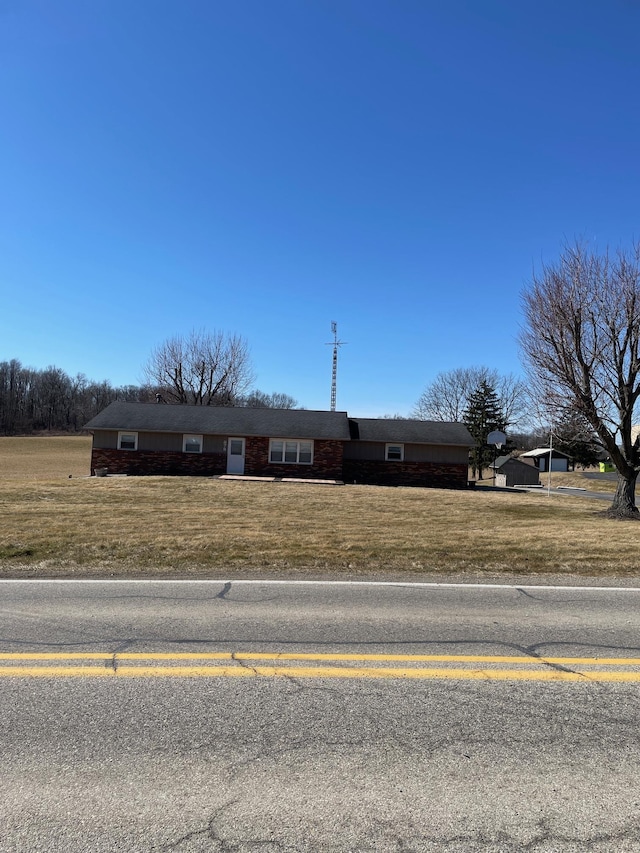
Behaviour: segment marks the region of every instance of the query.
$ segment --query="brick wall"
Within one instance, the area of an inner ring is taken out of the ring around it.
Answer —
[[[91,473],[94,474],[96,468],[107,468],[109,474],[150,475],[176,475],[209,476],[226,472],[226,453],[209,453],[193,454],[169,451],[122,451],[113,449],[93,448],[91,460]]]
[[[420,462],[391,462],[367,460],[343,460],[342,441],[315,440],[313,465],[271,464],[268,457],[269,439],[248,437],[246,441],[245,474],[251,476],[290,477],[306,479],[336,479],[351,483],[397,486],[414,486],[448,488],[466,488],[468,473],[467,465]],[[225,453],[188,454],[170,451],[122,451],[104,448],[93,448],[91,460],[91,474],[98,468],[107,468],[109,474],[211,476],[226,473],[227,461]]]
[[[468,481],[468,465],[424,462],[394,462],[363,460],[344,460],[344,482],[349,483],[397,486],[414,486],[444,488],[466,488]]]
[[[288,477],[310,479],[342,479],[343,455],[343,442],[332,440],[315,440],[313,444],[313,463],[309,465],[301,464],[269,463],[269,438],[258,438],[248,437],[246,441],[245,474],[253,476]]]

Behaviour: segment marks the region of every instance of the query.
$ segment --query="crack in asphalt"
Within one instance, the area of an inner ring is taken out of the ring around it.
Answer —
[[[587,681],[592,681],[587,674],[579,671],[567,666],[552,662],[542,655],[534,650],[533,647],[523,647],[517,646],[518,649],[527,655],[545,666],[553,670],[559,671],[564,673],[577,675],[582,677]]]
[[[175,840],[158,847],[153,846],[149,850],[172,851],[178,851],[183,844],[189,844],[196,839],[201,837],[207,838],[220,845],[220,851],[231,852],[240,848],[235,844],[229,848],[224,840],[219,838],[215,823],[222,815],[225,811],[238,803],[239,799],[234,799],[220,806],[212,815],[205,827],[187,833]]]
[[[463,833],[453,836],[446,837],[418,835],[408,839],[398,839],[398,853],[425,853],[425,844],[434,845],[432,849],[446,853],[464,853],[470,849],[469,845],[481,845],[483,853],[491,851],[498,853],[560,853],[561,848],[556,845],[571,845],[572,851],[593,850],[595,845],[610,845],[614,842],[636,842],[640,840],[640,827],[627,825],[616,831],[595,833],[586,837],[566,834],[552,830],[544,819],[537,822],[534,838],[528,841],[524,841],[505,831],[468,833]],[[607,847],[607,851],[612,851],[613,847]]]
[[[515,586],[514,590],[521,595],[534,601],[542,602],[548,605],[555,603],[563,605],[563,606],[570,603],[580,603],[584,601],[584,597],[576,597],[574,598],[564,597],[561,602],[555,602],[546,595],[534,595],[530,590]],[[580,588],[575,588],[578,593]]]
[[[238,804],[241,800],[235,799],[220,806],[213,814],[209,820],[206,827],[189,832],[179,838],[160,847],[150,847],[151,851],[162,851],[178,853],[183,845],[190,845],[185,850],[191,849],[191,843],[197,839],[204,839],[217,845],[218,853],[240,853],[244,851],[263,849],[269,849],[275,851],[285,850],[284,842],[274,838],[239,838],[235,840],[230,840],[222,836],[216,824],[227,810]]]
[[[224,585],[223,589],[213,598],[223,600],[228,600],[227,596],[231,590],[232,583],[228,581]]]
[[[409,835],[393,837],[393,822],[371,815],[370,826],[373,830],[371,838],[359,838],[354,845],[323,840],[321,849],[338,853],[364,853],[368,851],[387,851],[391,853],[460,853],[480,849],[485,853],[558,853],[566,847],[575,852],[607,844],[604,850],[620,849],[622,843],[637,843],[640,839],[640,828],[637,824],[624,826],[615,831],[594,833],[585,837],[554,831],[545,819],[539,820],[531,829],[533,836],[527,841],[505,830],[490,831],[482,830],[446,835],[412,830]],[[149,850],[170,853],[191,850],[193,842],[202,839],[214,844],[218,853],[243,853],[258,849],[295,853],[319,849],[313,838],[306,838],[302,846],[286,838],[267,838],[240,836],[233,839],[223,836],[217,824],[227,810],[241,803],[238,798],[224,804],[215,811],[205,827],[195,830],[159,847],[153,846]]]
[[[238,658],[238,652],[232,652],[230,659],[236,663],[242,668],[251,671],[256,677],[259,673],[257,667],[251,665],[245,660]]]

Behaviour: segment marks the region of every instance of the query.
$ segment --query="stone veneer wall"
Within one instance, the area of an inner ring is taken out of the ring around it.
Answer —
[[[91,473],[94,474],[96,468],[107,468],[109,474],[150,475],[176,475],[209,476],[226,473],[226,453],[203,453],[199,454],[168,451],[127,451],[93,447],[91,461]]]
[[[261,476],[299,478],[304,479],[335,479],[342,480],[343,456],[343,442],[336,440],[313,440],[313,461],[311,465],[299,464],[269,463],[269,437],[248,437],[246,441],[245,474],[252,476]]]
[[[444,488],[468,488],[468,469],[467,465],[426,462],[394,462],[350,459],[344,461],[344,481],[348,484],[352,483],[393,486],[414,486]]]

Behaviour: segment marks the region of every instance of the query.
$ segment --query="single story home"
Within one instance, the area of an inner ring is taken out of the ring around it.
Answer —
[[[570,463],[570,457],[566,454],[554,449],[547,447],[542,447],[520,454],[520,459],[531,459],[540,472],[544,472],[549,470],[549,462],[551,456],[551,471],[568,472]]]
[[[526,462],[519,458],[509,456],[505,455],[497,458],[494,465],[495,475],[495,485],[501,487],[526,486],[540,486],[539,471],[532,460]]]
[[[355,483],[463,488],[468,485],[468,453],[475,442],[463,424],[412,420],[350,418],[346,412],[199,406],[121,402],[116,400],[83,427],[93,433],[91,472],[106,468],[110,474],[151,475],[194,475],[209,476],[229,474],[283,478],[326,479]]]

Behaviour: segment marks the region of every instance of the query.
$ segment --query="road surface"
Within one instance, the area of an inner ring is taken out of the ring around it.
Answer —
[[[207,583],[1,583],[0,672],[0,852],[73,851],[406,851],[640,851],[640,589],[614,589],[338,584],[245,583],[224,581]]]

